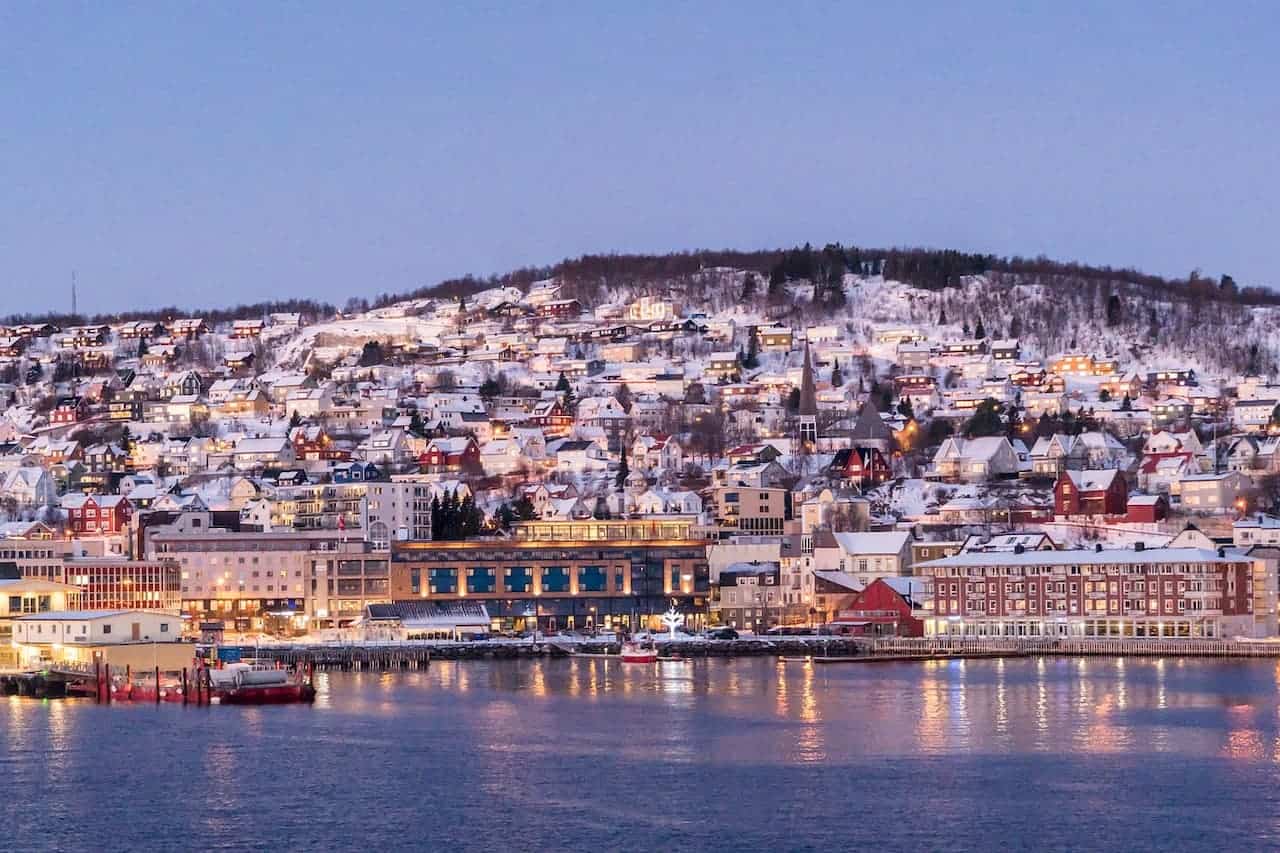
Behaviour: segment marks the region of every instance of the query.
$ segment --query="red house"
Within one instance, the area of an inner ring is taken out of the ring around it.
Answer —
[[[118,495],[99,495],[69,494],[63,497],[61,505],[68,515],[68,529],[75,534],[88,534],[109,535],[121,533],[127,528],[132,512],[132,506],[126,498]]]
[[[847,633],[886,636],[920,637],[924,635],[924,621],[915,614],[914,595],[924,593],[925,583],[920,578],[877,578],[857,594],[847,608],[840,610],[836,619],[830,624],[833,628]]]
[[[875,448],[867,447],[841,449],[835,453],[831,467],[831,473],[838,477],[856,482],[864,486],[874,486],[888,481],[892,476],[889,462],[882,452]]]
[[[300,461],[330,461],[343,462],[350,461],[351,453],[347,448],[337,445],[321,426],[299,426],[290,431],[289,437],[295,453],[295,458]]]
[[[1054,487],[1055,503],[1055,516],[1088,515],[1124,515],[1127,509],[1128,487],[1123,473],[1113,469],[1103,470],[1066,470],[1061,473]]]
[[[419,463],[423,471],[440,471],[472,469],[480,467],[480,448],[474,437],[470,436],[453,437],[433,439],[419,458]]]
[[[57,400],[50,416],[52,424],[72,424],[84,420],[88,414],[88,406],[83,397],[64,397]]]
[[[1126,521],[1140,523],[1154,523],[1164,520],[1168,515],[1169,508],[1167,500],[1164,495],[1135,495],[1128,500]]]

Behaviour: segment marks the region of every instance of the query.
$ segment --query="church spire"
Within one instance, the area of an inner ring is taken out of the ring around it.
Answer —
[[[802,416],[816,416],[817,410],[816,391],[809,343],[806,341],[801,382],[799,406],[798,413]]]
[[[817,444],[817,403],[810,346],[806,340],[799,400],[798,416],[799,438],[801,445],[811,448]]]

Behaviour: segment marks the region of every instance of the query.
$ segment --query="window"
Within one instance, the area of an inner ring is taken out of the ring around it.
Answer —
[[[109,624],[104,624],[102,633],[105,635],[111,633],[112,626]]]
[[[169,630],[169,623],[160,623],[160,633],[167,633]]]

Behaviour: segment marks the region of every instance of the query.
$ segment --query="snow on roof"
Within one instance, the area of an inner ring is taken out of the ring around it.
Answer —
[[[1198,548],[1152,548],[1141,550],[1101,550],[1078,549],[1055,551],[1033,551],[1020,554],[1005,552],[983,553],[963,553],[940,559],[917,564],[918,568],[973,568],[997,565],[1014,566],[1047,565],[1113,565],[1167,563],[1221,563],[1232,562],[1227,558],[1219,558],[1214,550]]]
[[[906,532],[890,531],[892,532],[841,532],[833,534],[837,544],[846,552],[852,554],[896,554],[904,548],[909,540],[910,534]]]

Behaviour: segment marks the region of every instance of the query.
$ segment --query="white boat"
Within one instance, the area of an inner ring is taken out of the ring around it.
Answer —
[[[620,655],[624,663],[655,663],[658,659],[658,651],[651,641],[647,644],[632,642],[624,643],[621,648]]]

